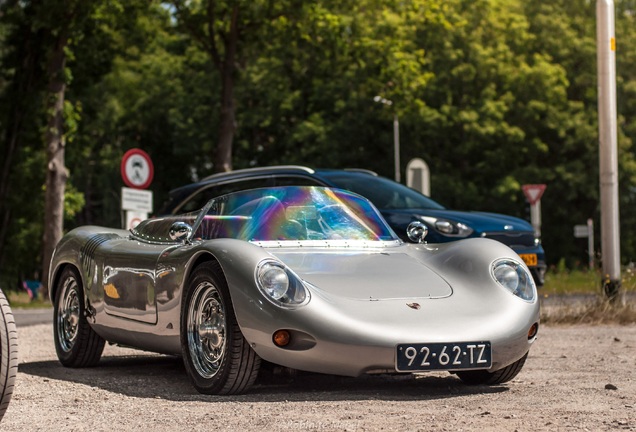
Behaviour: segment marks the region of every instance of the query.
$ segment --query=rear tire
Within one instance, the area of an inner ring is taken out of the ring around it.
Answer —
[[[98,363],[104,348],[105,342],[90,326],[86,318],[84,296],[81,278],[75,268],[68,266],[63,271],[57,283],[54,308],[54,338],[57,355],[59,360],[64,366],[77,368],[94,366]]]
[[[0,289],[0,392],[0,421],[7,409],[12,396],[18,369],[18,354],[17,331],[14,318],[8,302],[4,293]]]
[[[261,360],[243,337],[234,312],[227,283],[219,264],[215,262],[206,262],[197,267],[190,278],[181,308],[181,347],[186,370],[194,387],[202,394],[236,394],[244,392],[253,384],[257,376]]]
[[[479,385],[483,384],[488,385],[495,385],[507,382],[515,378],[519,373],[523,367],[527,358],[528,354],[527,352],[522,358],[504,368],[493,372],[489,372],[484,370],[472,371],[457,372],[458,377],[467,385]]]

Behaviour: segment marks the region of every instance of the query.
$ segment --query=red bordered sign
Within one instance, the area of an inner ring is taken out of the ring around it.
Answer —
[[[531,205],[533,205],[538,202],[541,198],[546,188],[546,184],[526,184],[522,185],[522,189],[526,198]]]
[[[149,155],[145,151],[135,148],[127,151],[122,158],[121,167],[121,174],[124,182],[129,188],[145,189],[149,186],[153,179],[154,173],[154,169],[152,161]]]

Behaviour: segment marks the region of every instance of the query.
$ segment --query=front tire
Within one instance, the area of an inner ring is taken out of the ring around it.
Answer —
[[[13,393],[18,368],[17,335],[17,331],[14,318],[8,302],[4,293],[0,289],[0,392],[0,420],[2,419],[7,409]]]
[[[493,372],[489,372],[484,370],[471,371],[457,372],[458,377],[466,384],[471,385],[495,385],[507,382],[515,378],[519,373],[523,367],[527,358],[528,354],[527,352],[524,356],[515,362],[499,370]]]
[[[84,294],[81,279],[76,269],[69,266],[64,269],[57,283],[54,310],[54,338],[57,355],[59,360],[64,366],[77,368],[94,366],[98,363],[104,348],[105,342],[90,326],[87,320],[85,312]]]
[[[187,373],[196,390],[204,394],[237,394],[246,391],[255,381],[260,365],[260,359],[243,337],[233,309],[227,283],[219,264],[215,262],[206,262],[197,267],[190,278],[181,309],[181,348]]]

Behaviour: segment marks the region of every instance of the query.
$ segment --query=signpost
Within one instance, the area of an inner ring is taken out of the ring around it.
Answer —
[[[134,228],[142,221],[148,218],[148,213],[132,211],[126,211],[126,216],[125,229],[130,230]]]
[[[125,229],[133,229],[138,223],[147,218],[149,213],[152,212],[153,200],[153,192],[144,190],[151,184],[154,174],[154,169],[152,161],[149,155],[141,149],[134,148],[127,151],[123,156],[120,169],[123,180],[127,187],[122,187],[122,210],[126,210],[126,216]]]
[[[590,270],[594,270],[594,232],[593,219],[589,218],[586,225],[574,225],[574,238],[588,238],[588,264]]]
[[[430,171],[426,162],[419,158],[414,158],[409,161],[406,168],[407,182],[407,186],[419,191],[425,195],[430,197]]]
[[[122,187],[122,209],[143,212],[152,212],[153,200],[153,195],[151,191]]]
[[[541,213],[540,200],[546,188],[546,184],[526,184],[521,186],[527,200],[530,204],[531,208],[531,223],[534,229],[536,238],[541,236]]]

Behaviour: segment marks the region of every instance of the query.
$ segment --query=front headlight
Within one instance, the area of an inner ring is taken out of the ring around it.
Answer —
[[[493,278],[501,285],[509,291],[520,298],[527,301],[534,301],[536,298],[536,287],[533,278],[523,265],[511,259],[501,259],[496,261],[492,264],[491,271]]]
[[[257,267],[255,273],[255,279],[258,287],[268,300],[277,305],[285,307],[296,306],[306,303],[309,299],[309,294],[299,277],[281,263],[274,260],[263,260]]]
[[[454,237],[467,237],[471,235],[474,230],[468,226],[460,222],[453,221],[449,220],[426,216],[420,216],[421,221],[422,220],[439,232],[444,235]]]

